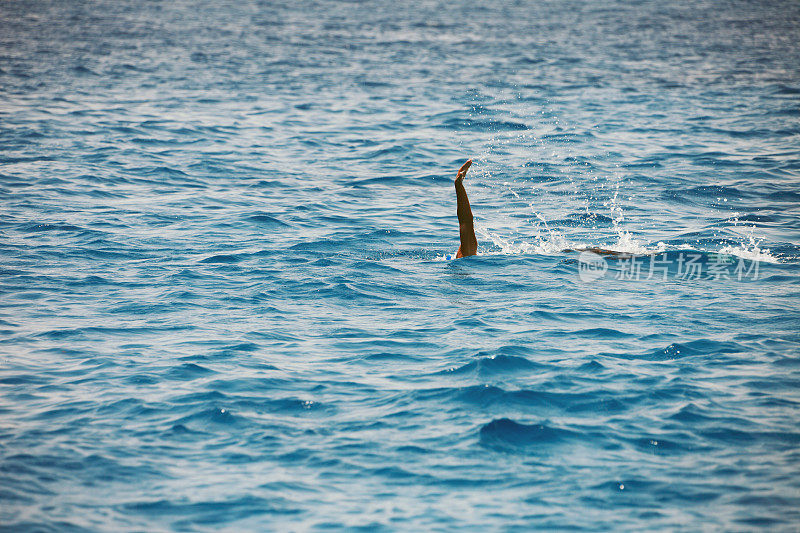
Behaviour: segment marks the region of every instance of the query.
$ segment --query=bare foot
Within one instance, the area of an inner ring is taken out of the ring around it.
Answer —
[[[455,181],[457,182],[462,180],[465,176],[467,171],[470,167],[472,163],[472,161],[471,160],[467,160],[460,168],[458,171],[457,176]]]

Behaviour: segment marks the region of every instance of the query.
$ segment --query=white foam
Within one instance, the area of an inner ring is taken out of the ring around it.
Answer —
[[[729,245],[725,246],[717,251],[720,253],[736,256],[747,260],[771,263],[780,263],[779,259],[772,254],[769,249],[761,249],[759,246],[760,241],[757,241],[751,234],[749,237],[749,243],[743,243],[737,246]]]
[[[714,252],[736,256],[748,260],[779,264],[780,260],[767,249],[761,249],[757,240],[751,235],[748,242],[744,242],[738,245],[728,245],[718,249],[704,249],[685,244],[671,246],[661,241],[654,243],[642,241],[630,231],[617,227],[617,240],[613,244],[577,242],[570,240],[560,232],[551,229],[542,215],[535,213],[541,224],[537,224],[537,234],[530,239],[516,240],[509,236],[483,228],[477,229],[477,233],[485,240],[490,240],[495,247],[500,248],[497,252],[483,253],[479,255],[523,255],[527,254],[554,255],[561,255],[565,250],[598,247],[617,252],[639,255],[650,255],[659,254],[669,251],[687,250],[691,249],[701,252]]]

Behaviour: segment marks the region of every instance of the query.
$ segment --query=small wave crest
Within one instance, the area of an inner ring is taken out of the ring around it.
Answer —
[[[533,424],[523,424],[507,418],[494,419],[480,428],[480,445],[492,448],[513,448],[538,446],[545,447],[560,444],[572,439],[575,435],[572,431],[554,427],[545,423]]]

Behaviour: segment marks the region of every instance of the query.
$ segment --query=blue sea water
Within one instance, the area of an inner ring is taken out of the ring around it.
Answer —
[[[209,2],[6,0],[0,11],[0,531],[611,530],[798,530],[800,513],[800,4],[794,1],[385,1]],[[475,212],[480,254],[448,261],[459,245],[453,186],[454,171],[468,157],[475,161],[465,182]],[[563,249],[597,246],[640,255],[597,259]]]

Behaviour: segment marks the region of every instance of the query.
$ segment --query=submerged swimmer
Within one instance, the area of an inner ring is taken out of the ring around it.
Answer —
[[[474,231],[474,225],[473,216],[468,198],[463,184],[463,180],[472,163],[472,160],[467,160],[460,168],[455,179],[455,185],[457,204],[457,215],[459,223],[460,246],[456,254],[455,258],[467,257],[477,254],[477,240]],[[564,252],[583,252],[587,251],[602,255],[629,255],[624,253],[595,247],[580,248],[561,250]]]

